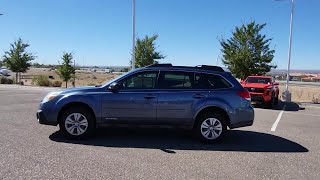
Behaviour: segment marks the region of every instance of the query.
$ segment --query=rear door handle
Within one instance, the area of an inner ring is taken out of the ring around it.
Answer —
[[[207,96],[203,94],[194,94],[193,97],[194,98],[198,99],[205,98]]]

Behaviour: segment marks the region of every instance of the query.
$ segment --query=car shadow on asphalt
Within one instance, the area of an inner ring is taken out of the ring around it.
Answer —
[[[293,102],[289,102],[281,101],[279,99],[279,103],[276,105],[275,105],[271,108],[266,105],[261,104],[257,104],[253,106],[256,108],[269,109],[274,110],[278,110],[291,111],[295,111],[304,110],[305,108],[300,106],[298,103]]]
[[[60,131],[58,131],[49,136],[50,140],[57,142],[95,146],[119,148],[136,148],[159,149],[167,153],[175,153],[175,150],[188,150],[211,151],[227,151],[250,152],[264,152],[299,153],[308,152],[308,149],[297,143],[292,141],[275,135],[251,131],[239,130],[229,130],[224,138],[221,142],[214,144],[203,144],[192,138],[190,131],[166,129],[140,128],[105,128],[101,129],[97,129],[95,135],[85,140],[71,140],[64,137]]]

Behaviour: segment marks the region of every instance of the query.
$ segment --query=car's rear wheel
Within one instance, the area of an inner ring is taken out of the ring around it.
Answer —
[[[201,142],[208,143],[214,143],[220,141],[224,135],[227,129],[226,120],[224,116],[222,114],[218,113],[210,112],[208,112],[203,114],[197,119],[197,123],[194,130],[197,137]]]
[[[61,117],[60,120],[59,126],[61,131],[69,138],[76,139],[80,139],[89,136],[92,132],[94,128],[94,118],[90,112],[86,108],[80,107],[71,107],[64,112]]]

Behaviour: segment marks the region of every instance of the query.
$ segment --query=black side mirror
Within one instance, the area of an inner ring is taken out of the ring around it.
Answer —
[[[111,91],[115,92],[119,91],[120,87],[120,85],[118,83],[114,82],[113,83],[109,85],[108,89]]]

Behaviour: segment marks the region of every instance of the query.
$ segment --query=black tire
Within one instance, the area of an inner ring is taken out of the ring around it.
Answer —
[[[279,96],[277,96],[274,101],[274,105],[278,105],[279,101]]]
[[[194,128],[194,134],[199,141],[205,143],[214,143],[218,142],[222,139],[224,135],[227,130],[226,120],[224,116],[220,113],[216,112],[208,112],[204,113],[198,117]],[[219,130],[214,130],[209,132],[208,137],[209,135],[209,138],[208,138],[203,135],[203,131],[206,129],[201,127],[205,120],[208,125],[211,117],[212,118],[217,121],[221,124],[221,131],[220,135]],[[210,139],[210,134],[211,132],[211,137],[219,134],[219,135],[220,136],[215,137],[212,139]]]
[[[74,106],[76,107],[72,107],[63,112],[63,113],[60,119],[59,120],[59,124],[60,130],[67,138],[72,139],[82,139],[90,136],[92,133],[95,127],[94,124],[94,118],[90,111],[87,109],[83,107],[82,107]],[[75,126],[73,127],[74,131],[73,130],[74,134],[71,134],[66,128],[66,126],[71,128],[69,121],[75,119],[75,114],[79,114],[82,115],[77,122],[77,126]],[[77,130],[80,129],[85,132],[80,133],[81,131]],[[66,124],[66,122],[68,117],[70,118]],[[85,122],[84,124],[86,118],[87,122],[87,125]],[[78,132],[78,136],[77,133],[74,132]],[[84,116],[85,118],[85,119],[83,118]],[[83,127],[87,126],[86,127],[86,128]]]
[[[269,109],[273,109],[275,103],[273,102],[275,102],[275,98],[273,94],[270,101],[270,102],[267,103],[267,105]]]

